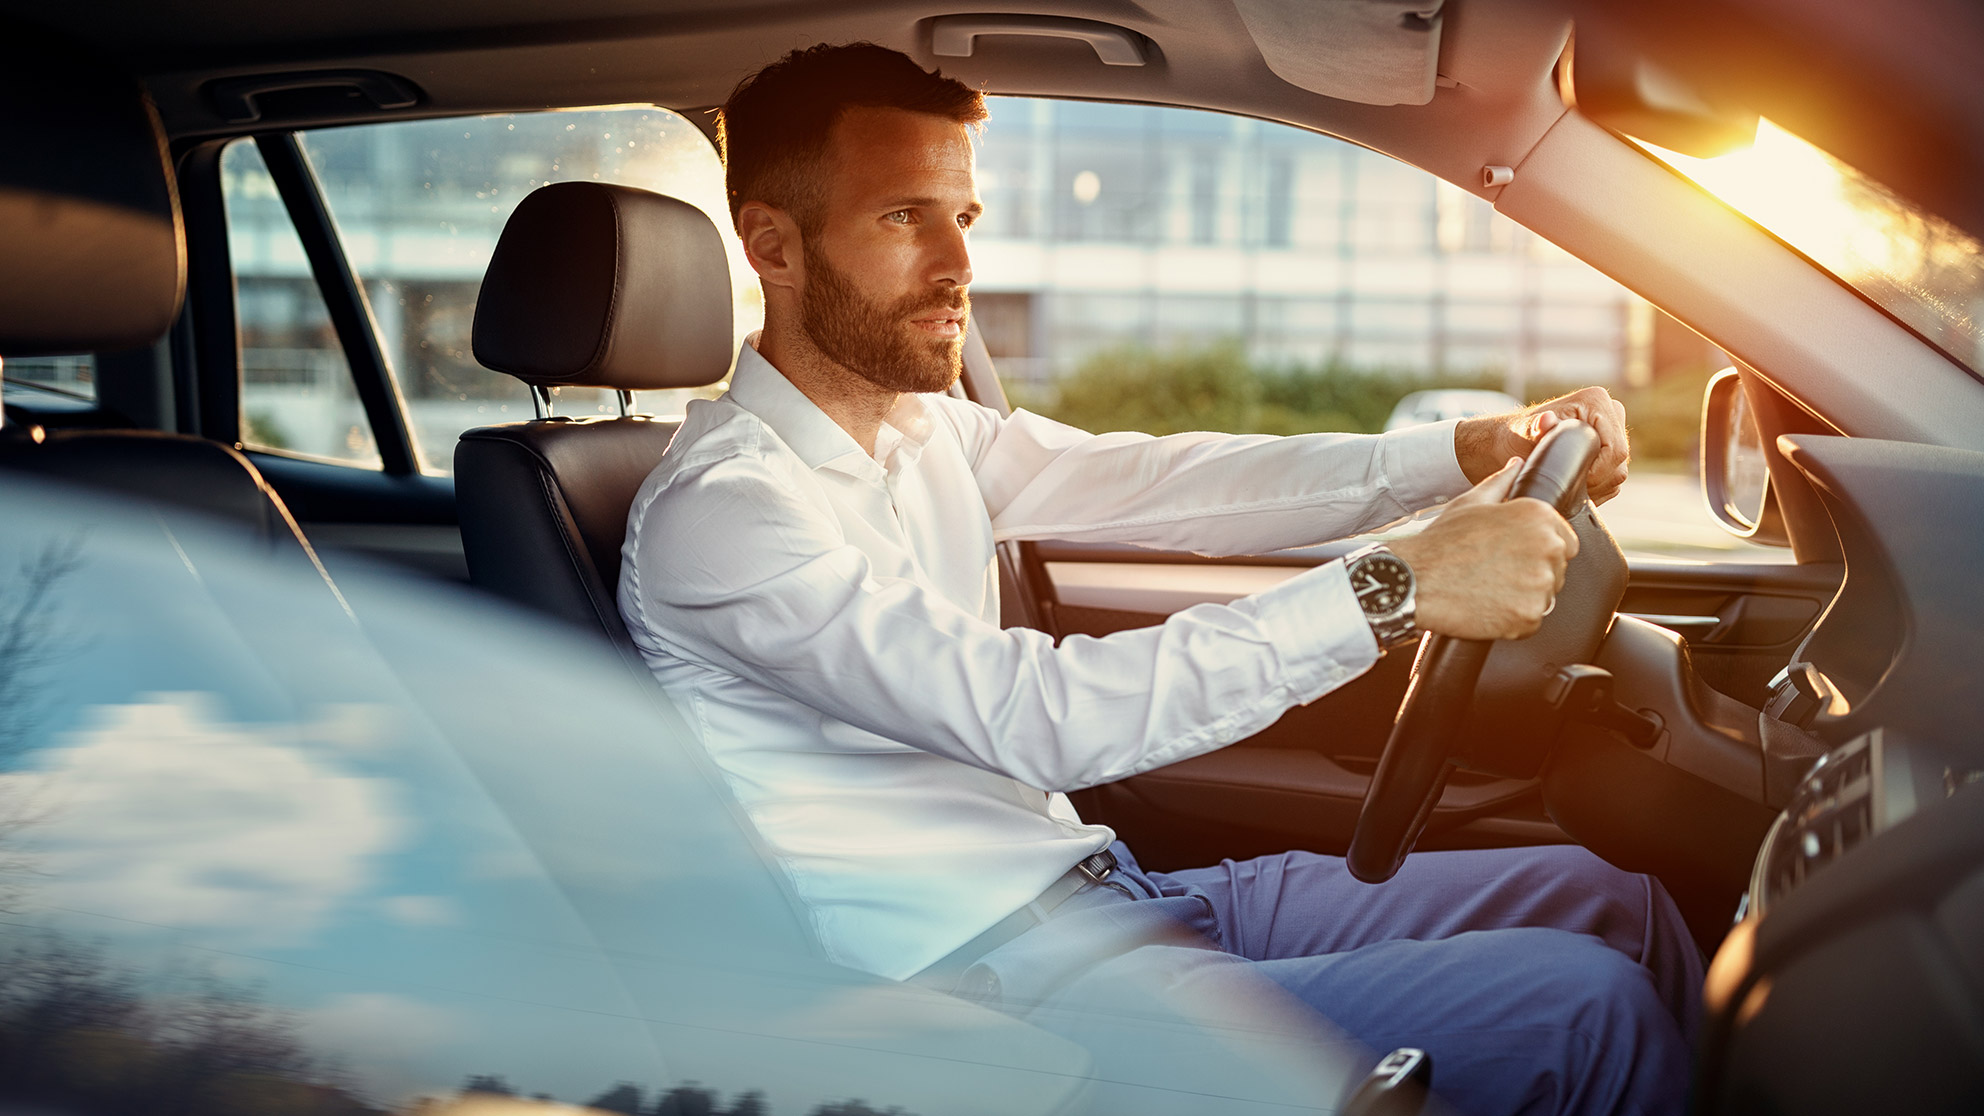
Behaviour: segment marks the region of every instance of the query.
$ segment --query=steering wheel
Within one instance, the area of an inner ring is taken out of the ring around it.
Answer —
[[[1509,665],[1496,672],[1503,684],[1539,696],[1557,665],[1589,658],[1601,638],[1623,587],[1623,560],[1604,528],[1588,515],[1584,479],[1601,446],[1597,432],[1585,423],[1567,419],[1541,437],[1514,481],[1508,500],[1532,496],[1552,506],[1578,529],[1581,550],[1567,573],[1566,586],[1540,632],[1524,641],[1465,640],[1429,633],[1415,662],[1413,678],[1366,793],[1346,861],[1352,876],[1366,883],[1380,883],[1392,878],[1417,841],[1455,766],[1456,743],[1463,728],[1484,729],[1475,690],[1491,652],[1499,647],[1512,651],[1538,639],[1534,652],[1514,654]],[[1584,559],[1590,530],[1603,537],[1592,558],[1618,567],[1609,587],[1574,594],[1571,583]],[[1531,736],[1556,724],[1542,717],[1528,721],[1505,700],[1486,713]],[[1541,765],[1541,751],[1531,747],[1537,767]]]

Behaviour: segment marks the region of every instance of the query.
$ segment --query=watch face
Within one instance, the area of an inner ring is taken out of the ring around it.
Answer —
[[[1348,570],[1353,590],[1367,615],[1386,615],[1398,611],[1406,604],[1413,585],[1410,570],[1402,560],[1388,553],[1379,552],[1362,557]]]

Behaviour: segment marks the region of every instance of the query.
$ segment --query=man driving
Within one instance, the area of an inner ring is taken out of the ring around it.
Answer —
[[[1037,943],[1157,920],[1239,958],[1375,1050],[1416,1045],[1433,1054],[1439,1092],[1470,1112],[1680,1111],[1701,976],[1699,954],[1660,885],[1569,847],[1418,854],[1382,887],[1352,881],[1339,858],[1302,852],[1175,873],[1144,871],[1108,828],[1083,822],[1065,795],[1228,746],[1348,681],[1425,631],[1472,639],[1522,638],[1549,612],[1577,537],[1543,502],[1503,499],[1533,439],[1564,417],[1592,423],[1605,443],[1587,484],[1603,500],[1626,478],[1624,409],[1593,387],[1514,415],[1435,424],[1379,435],[1088,434],[1020,410],[1006,416],[945,393],[959,375],[972,276],[967,234],[982,210],[974,184],[972,129],[987,117],[981,95],[888,49],[859,44],[797,51],[743,81],[722,110],[726,178],[733,224],[764,291],[765,326],[742,347],[728,394],[695,404],[631,509],[618,601],[634,642],[703,741],[798,895],[826,954],[849,966],[1005,1003],[1044,972]],[[1094,638],[1001,628],[995,544],[1041,537],[1245,556],[1357,535],[1445,501],[1424,532],[1309,570],[1253,597],[1184,609],[1159,626]],[[1365,563],[1390,557],[1408,571],[1414,609],[1373,622],[1352,585]]]

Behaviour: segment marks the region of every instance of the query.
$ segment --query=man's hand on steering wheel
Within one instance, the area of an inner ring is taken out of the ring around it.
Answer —
[[[1475,709],[1475,688],[1498,645],[1521,658],[1532,643],[1497,644],[1496,640],[1542,633],[1542,651],[1562,661],[1580,661],[1596,648],[1600,630],[1588,623],[1616,606],[1623,577],[1607,593],[1603,586],[1585,585],[1575,608],[1543,624],[1564,581],[1569,558],[1579,550],[1578,537],[1563,517],[1577,512],[1602,444],[1591,424],[1549,416],[1533,424],[1550,427],[1519,470],[1514,458],[1454,503],[1420,535],[1387,544],[1414,571],[1419,624],[1433,633],[1421,643],[1412,679],[1371,781],[1345,861],[1350,875],[1369,884],[1390,880],[1413,847],[1438,802]],[[1524,670],[1528,683],[1541,684],[1551,671]],[[1596,536],[1611,543],[1600,525]]]
[[[1536,498],[1506,500],[1522,460],[1511,456],[1504,466],[1448,505],[1424,531],[1386,544],[1414,571],[1416,624],[1424,630],[1470,640],[1516,639],[1535,633],[1563,586],[1566,564],[1578,551],[1578,537],[1556,510]]]
[[[1596,505],[1610,499],[1627,478],[1630,449],[1623,404],[1611,397],[1605,388],[1592,386],[1513,413],[1462,420],[1456,431],[1455,448],[1460,465],[1470,482],[1479,484],[1498,471],[1509,457],[1526,457],[1541,436],[1563,419],[1577,419],[1590,425],[1598,434],[1602,448],[1587,475],[1587,494]]]

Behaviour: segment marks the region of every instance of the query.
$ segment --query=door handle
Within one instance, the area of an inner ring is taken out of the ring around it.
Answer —
[[[1679,632],[1684,635],[1707,634],[1723,623],[1723,618],[1716,615],[1629,613],[1620,614]]]

